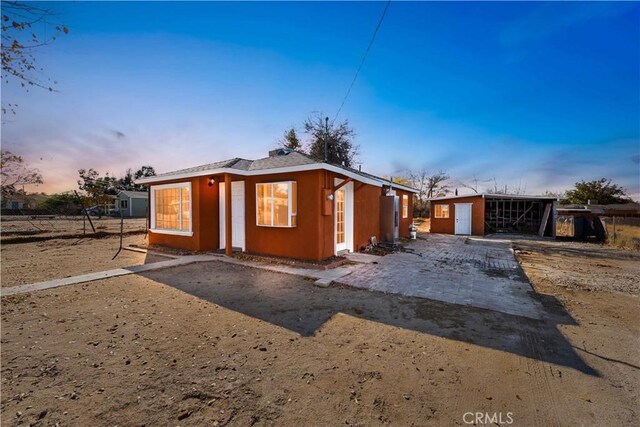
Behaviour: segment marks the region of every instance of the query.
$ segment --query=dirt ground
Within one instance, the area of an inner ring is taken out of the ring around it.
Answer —
[[[548,248],[535,242],[520,248],[519,257],[549,315],[545,322],[422,299],[408,298],[343,287],[319,288],[301,278],[217,262],[203,263],[33,293],[2,298],[2,395],[0,403],[2,425],[268,425],[465,425],[471,411],[501,416],[499,424],[552,426],[569,425],[638,425],[640,362],[637,294],[567,284],[578,255]],[[607,284],[610,268],[584,270],[597,283]],[[13,269],[3,269],[3,280],[15,281]],[[625,265],[637,274],[638,263],[631,258]],[[604,253],[599,255],[606,264],[619,259]],[[540,268],[541,263],[554,265],[553,274]]]
[[[560,288],[566,290],[598,291],[615,292],[640,296],[640,252],[620,249],[604,245],[564,241],[542,240],[529,240],[523,239],[514,241],[514,248],[516,255],[536,289]]]
[[[32,219],[28,216],[13,216],[9,217],[3,216],[1,221],[2,235],[2,242],[20,240],[31,241],[46,240],[54,237],[65,238],[79,238],[85,233],[89,234],[93,232],[88,222],[84,221],[82,216],[56,217],[52,219],[43,218],[39,219]],[[92,217],[93,224],[97,233],[108,234],[119,234],[121,227],[120,218],[101,217],[103,218]],[[146,225],[146,218],[125,218],[122,226],[124,233],[144,232]]]
[[[98,271],[143,264],[146,259],[145,254],[125,250],[121,251],[116,260],[111,260],[118,250],[120,243],[119,237],[112,236],[98,239],[85,238],[81,239],[54,239],[36,242],[4,244],[0,245],[1,271],[0,282],[2,287],[12,286],[33,283],[46,280],[63,278]],[[146,242],[144,234],[126,236],[123,240],[123,247],[132,244],[142,244]]]

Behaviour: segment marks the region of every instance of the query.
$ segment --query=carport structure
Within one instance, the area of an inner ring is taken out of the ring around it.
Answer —
[[[431,233],[466,235],[483,235],[493,233],[537,234],[541,236],[556,237],[555,223],[557,198],[542,196],[511,195],[499,194],[487,194],[483,194],[459,196],[450,196],[431,199]]]

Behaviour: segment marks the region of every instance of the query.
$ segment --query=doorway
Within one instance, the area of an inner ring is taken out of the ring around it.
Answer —
[[[231,183],[232,215],[232,247],[239,248],[243,251],[246,251],[245,242],[245,181],[234,181]],[[219,220],[220,249],[224,249],[226,245],[226,229],[225,224],[226,220],[225,203],[225,182],[219,183]]]
[[[471,222],[472,216],[471,214],[472,210],[472,203],[455,203],[455,235],[471,235],[472,226]]]

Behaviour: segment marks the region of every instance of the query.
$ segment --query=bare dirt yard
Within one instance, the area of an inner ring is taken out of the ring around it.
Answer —
[[[145,254],[124,250],[113,261],[112,259],[118,250],[120,243],[119,237],[114,236],[96,239],[92,238],[59,238],[41,241],[22,243],[2,244],[0,248],[1,266],[1,283],[2,287],[21,285],[47,280],[63,278],[93,272],[142,264],[151,261]],[[141,245],[146,243],[145,234],[128,235],[123,238],[123,246],[134,244]]]
[[[544,322],[481,309],[338,286],[319,288],[302,278],[218,262],[202,263],[2,298],[1,357],[2,396],[0,402],[2,425],[214,425],[465,425],[477,412],[495,417],[496,424],[555,426],[566,425],[638,425],[640,370],[638,295],[634,289],[611,285],[613,273],[638,275],[638,260],[621,252],[605,252],[591,258],[582,246],[571,252],[537,242],[517,242],[518,256],[549,316]],[[2,282],[16,283],[24,270],[3,267]],[[582,256],[613,267],[585,268]],[[71,268],[76,259],[58,257],[59,269]],[[84,251],[99,258],[101,249],[88,244]],[[587,280],[570,281],[582,269]]]

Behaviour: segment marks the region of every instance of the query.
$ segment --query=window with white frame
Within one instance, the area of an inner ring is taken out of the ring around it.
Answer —
[[[191,220],[191,183],[178,183],[176,184],[171,184],[155,186],[151,188],[152,201],[151,205],[152,209],[152,230],[161,233],[163,232],[171,234],[191,234],[192,221]]]
[[[120,202],[120,207],[123,209],[127,209],[128,207],[128,200],[124,199],[123,198]]]
[[[449,205],[440,204],[436,204],[434,208],[434,217],[437,218],[449,218]]]
[[[402,198],[402,218],[408,218],[409,216],[409,199],[408,195],[403,195]]]
[[[294,181],[283,181],[285,182],[265,183],[256,184],[256,222],[258,226],[279,227],[295,227],[297,224],[297,183]]]

